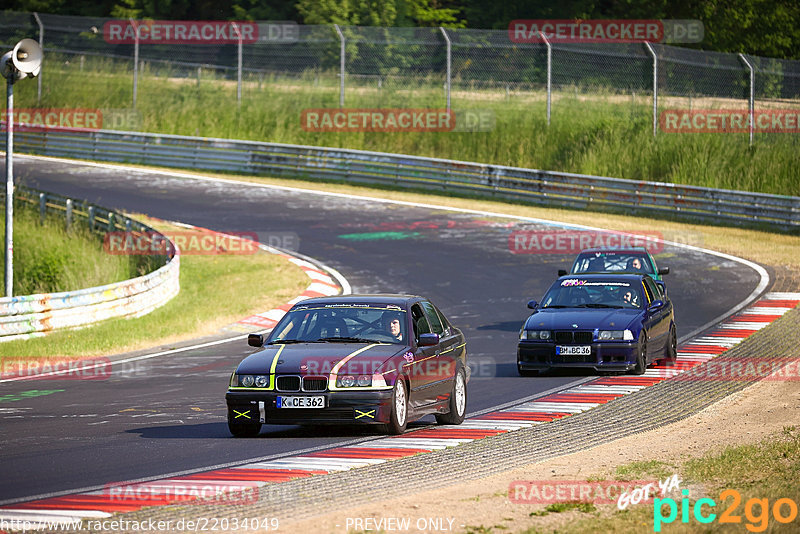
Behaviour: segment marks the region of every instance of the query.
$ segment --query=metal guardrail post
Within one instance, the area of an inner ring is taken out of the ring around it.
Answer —
[[[34,12],[33,15],[37,23],[39,30],[39,45],[42,50],[44,50],[43,41],[44,27],[39,16],[37,12]],[[37,78],[37,104],[41,102],[42,84],[42,73],[40,68]]]
[[[754,122],[755,118],[754,113],[754,93],[755,75],[753,66],[742,53],[738,54],[740,59],[746,66],[749,70],[750,76],[749,113],[749,145],[753,147],[754,139]]]
[[[339,101],[340,108],[344,108],[345,76],[345,56],[346,52],[345,47],[345,38],[338,24],[334,24],[334,27],[340,40],[340,103]]]
[[[551,85],[552,81],[552,47],[545,34],[540,32],[547,48],[547,56],[546,67],[547,71],[546,92],[546,111],[547,125],[549,126],[551,122],[551,101],[552,89]]]
[[[69,231],[71,227],[72,223],[73,213],[73,203],[72,199],[67,199],[65,203],[65,220],[66,230]]]
[[[139,49],[139,43],[140,37],[138,24],[130,17],[129,21],[133,27],[135,36],[134,39],[134,61],[133,84],[133,94],[132,105],[135,109],[137,103],[138,81],[138,71]]]
[[[655,138],[657,135],[657,130],[658,120],[657,111],[658,93],[657,89],[658,83],[658,60],[657,55],[649,42],[643,42],[653,58],[653,134]]]
[[[442,27],[438,27],[445,39],[446,45],[446,84],[445,88],[446,92],[446,106],[448,111],[450,111],[451,107],[451,42],[446,30]]]

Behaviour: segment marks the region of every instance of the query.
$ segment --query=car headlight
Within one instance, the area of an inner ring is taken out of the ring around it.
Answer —
[[[618,340],[631,341],[634,339],[631,331],[626,329],[627,330],[602,330],[598,331],[597,339],[600,341],[607,341],[611,340],[618,341]]]
[[[337,387],[352,387],[355,385],[356,381],[355,377],[351,375],[344,375],[346,376],[337,377]]]
[[[268,377],[263,375],[260,375],[255,377],[255,383],[256,387],[262,388],[267,387],[269,381]]]
[[[241,385],[245,387],[251,387],[254,385],[255,379],[252,375],[244,375],[240,377],[240,379]]]
[[[520,337],[521,340],[549,340],[551,337],[551,332],[548,330],[524,330],[524,328],[521,332]]]
[[[367,375],[346,375],[342,376],[338,376],[336,382],[337,387],[347,388],[352,387],[371,387],[373,384],[373,376]],[[386,385],[384,381],[382,385]],[[375,385],[381,385],[380,383]],[[381,380],[382,382],[382,375]]]

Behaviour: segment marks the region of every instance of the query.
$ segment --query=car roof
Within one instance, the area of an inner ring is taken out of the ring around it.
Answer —
[[[596,253],[620,253],[624,254],[639,253],[649,254],[645,247],[637,247],[615,248],[608,248],[599,247],[595,248],[591,248],[582,250],[579,254]]]
[[[424,298],[416,295],[402,294],[353,294],[345,295],[309,298],[298,303],[298,305],[321,304],[350,304],[354,303],[367,304],[388,304],[400,306],[406,306],[420,300],[425,300]]]

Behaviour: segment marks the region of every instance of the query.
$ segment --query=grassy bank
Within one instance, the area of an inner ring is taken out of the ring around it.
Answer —
[[[800,430],[790,425],[782,433],[753,445],[731,446],[721,451],[686,460],[676,465],[658,461],[638,462],[617,467],[614,480],[664,480],[674,473],[680,476],[682,490],[688,490],[688,506],[682,503],[683,495],[676,490],[666,496],[675,501],[676,517],[660,526],[659,531],[672,533],[705,532],[785,532],[796,531],[798,523],[796,513],[800,486]],[[571,514],[568,530],[574,533],[613,532],[652,532],[654,528],[654,508],[652,503],[636,505],[620,511],[613,504],[597,509],[588,503],[571,505],[540,512],[532,512],[530,516],[567,511]],[[716,505],[712,510],[707,500],[702,506],[702,515],[707,518],[712,512],[716,516],[706,524],[699,522],[694,513],[696,501],[704,498],[712,500]],[[774,515],[775,503],[781,500],[780,515],[784,518],[791,517],[791,505],[787,501],[794,503],[795,517],[788,523],[779,522]],[[550,528],[534,528],[524,530],[524,534],[536,534],[555,531]],[[669,518],[669,506],[665,504],[660,517]],[[491,528],[471,532],[501,532]],[[688,510],[686,520],[682,516],[682,505]],[[727,523],[722,519],[728,510]]]
[[[544,95],[540,92],[506,94],[502,91],[453,91],[453,109],[489,110],[497,119],[491,132],[363,133],[307,132],[300,127],[300,113],[307,108],[338,107],[338,86],[327,78],[283,79],[245,80],[242,105],[236,106],[236,83],[204,73],[198,80],[163,71],[156,74],[147,68],[140,74],[137,109],[141,120],[136,124],[107,115],[106,127],[153,132],[365,149],[635,179],[661,181],[800,196],[800,134],[759,134],[752,149],[745,134],[660,134],[653,139],[651,102],[641,95],[555,93],[551,126],[546,125]],[[88,58],[82,72],[72,63],[50,59],[41,107],[129,109],[132,101],[132,74],[121,67]],[[360,85],[358,80],[348,80],[347,108],[396,107],[444,107],[441,86]],[[743,102],[727,103],[691,102],[664,99],[669,108],[743,107]],[[18,107],[36,107],[36,84],[18,84]]]
[[[104,251],[102,237],[89,231],[85,225],[78,222],[67,232],[63,218],[51,214],[40,224],[38,212],[30,208],[29,203],[15,203],[14,220],[13,295],[25,295],[68,291],[108,284],[132,278],[150,271],[150,262],[143,256],[132,256],[110,255]],[[5,236],[5,209],[0,212],[0,235]],[[5,272],[5,261],[3,267],[3,277]]]
[[[108,320],[86,329],[55,332],[41,338],[0,343],[0,358],[48,357],[53,359],[115,353],[175,342],[179,340],[215,334],[220,328],[257,312],[266,311],[286,302],[301,293],[309,283],[309,279],[300,268],[275,255],[261,252],[253,255],[181,255],[180,293],[165,305],[140,318]],[[181,229],[136,216],[136,218],[160,229],[177,231]]]

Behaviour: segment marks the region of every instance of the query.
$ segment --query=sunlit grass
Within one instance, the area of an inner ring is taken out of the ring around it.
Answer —
[[[745,134],[660,134],[653,139],[650,103],[641,96],[610,95],[600,92],[571,97],[568,92],[554,97],[551,126],[546,125],[543,92],[505,94],[503,90],[454,91],[453,108],[489,110],[497,116],[494,131],[469,133],[437,132],[416,133],[334,132],[311,132],[302,130],[299,117],[305,108],[338,107],[338,84],[330,72],[293,78],[245,76],[241,106],[236,101],[236,81],[203,69],[198,81],[196,74],[153,68],[146,64],[139,77],[137,110],[141,116],[140,130],[151,132],[363,149],[598,175],[794,195],[800,195],[800,145],[796,134],[759,134],[752,149]],[[74,57],[68,64],[53,57],[48,61],[42,107],[131,108],[133,86],[129,63],[117,64],[88,58],[81,72]],[[444,90],[435,82],[406,85],[399,82],[384,83],[379,90],[376,81],[347,78],[346,108],[394,107],[444,107]],[[36,84],[18,84],[18,106],[35,106]]]

